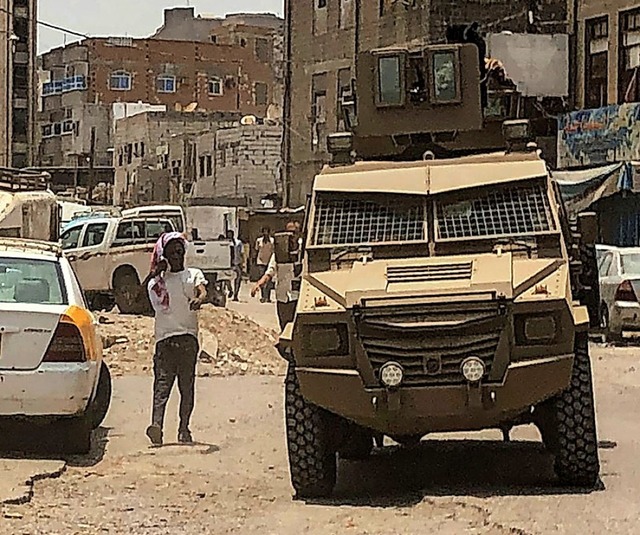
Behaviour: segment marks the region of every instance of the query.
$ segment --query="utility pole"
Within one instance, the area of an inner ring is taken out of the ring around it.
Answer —
[[[91,203],[92,197],[93,189],[95,185],[95,160],[96,138],[96,127],[92,127],[91,130],[90,146],[89,163],[89,168],[88,193],[88,202]]]

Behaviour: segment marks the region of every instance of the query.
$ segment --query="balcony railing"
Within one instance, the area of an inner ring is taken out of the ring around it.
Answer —
[[[43,84],[42,95],[47,96],[75,91],[87,90],[87,82],[86,77],[82,75],[67,77],[61,80],[50,81]]]

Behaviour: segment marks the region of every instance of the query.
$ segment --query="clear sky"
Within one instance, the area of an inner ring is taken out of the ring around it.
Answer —
[[[64,27],[91,36],[119,36],[142,37],[150,35],[162,25],[164,8],[190,5],[196,8],[196,13],[211,14],[218,16],[236,12],[271,12],[283,16],[283,0],[108,0],[39,0],[39,20]],[[65,34],[39,26],[39,53],[65,44]],[[78,37],[66,35],[66,43],[77,41]]]

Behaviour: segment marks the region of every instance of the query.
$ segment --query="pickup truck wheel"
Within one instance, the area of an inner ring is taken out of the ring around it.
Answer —
[[[285,383],[285,403],[286,425],[291,481],[297,497],[304,498],[322,497],[331,494],[336,482],[337,464],[336,453],[331,444],[331,432],[329,416],[324,410],[306,401],[302,395],[294,365],[289,365]]]
[[[540,419],[538,423],[545,446],[555,455],[555,471],[562,484],[581,487],[594,487],[598,480],[600,466],[599,461],[594,398],[591,367],[588,346],[588,335],[584,333],[576,334],[575,349],[575,357],[570,385],[565,391],[546,402],[540,408]]]
[[[117,275],[114,281],[114,298],[120,312],[124,314],[136,314],[141,312],[141,296],[140,285],[135,275],[131,273],[125,273],[121,275]]]
[[[101,363],[100,375],[95,396],[91,403],[88,413],[92,429],[97,429],[103,422],[108,412],[112,395],[112,381],[109,369],[105,362]]]

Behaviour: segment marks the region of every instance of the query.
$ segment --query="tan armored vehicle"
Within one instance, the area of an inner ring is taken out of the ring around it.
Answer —
[[[380,114],[377,120],[360,121],[353,134],[330,135],[329,146],[336,159],[315,178],[305,229],[306,239],[301,261],[300,294],[295,320],[282,333],[279,347],[290,363],[286,383],[286,423],[292,484],[300,497],[330,494],[336,480],[337,459],[366,457],[383,435],[401,444],[413,444],[429,433],[497,428],[507,433],[516,424],[535,423],[554,458],[556,474],[563,485],[593,486],[599,473],[593,390],[587,335],[591,320],[597,321],[597,278],[593,243],[595,232],[593,215],[585,213],[571,226],[550,172],[537,151],[526,143],[531,139],[527,121],[505,122],[504,131],[509,151],[450,158],[433,158],[434,150],[415,161],[353,161],[353,144],[366,148],[375,137],[383,147],[390,122],[384,119],[384,113],[430,113],[432,85],[424,87],[426,102],[411,102],[409,75],[403,70],[397,82],[404,103],[417,109],[376,107],[374,95],[365,93],[357,84],[359,113]],[[457,100],[469,108],[466,93],[480,106],[480,90],[464,91],[465,83],[480,83],[476,49],[468,44],[426,48],[420,57],[431,66],[430,53],[450,53],[455,82],[463,88]],[[368,75],[382,69],[377,52],[368,52],[360,59],[369,85],[382,86]],[[396,50],[398,65],[410,64],[411,51]],[[455,123],[457,108],[449,110],[450,121]],[[475,65],[467,78],[464,68]],[[473,121],[474,113],[459,119]],[[285,253],[278,245],[280,261]]]

